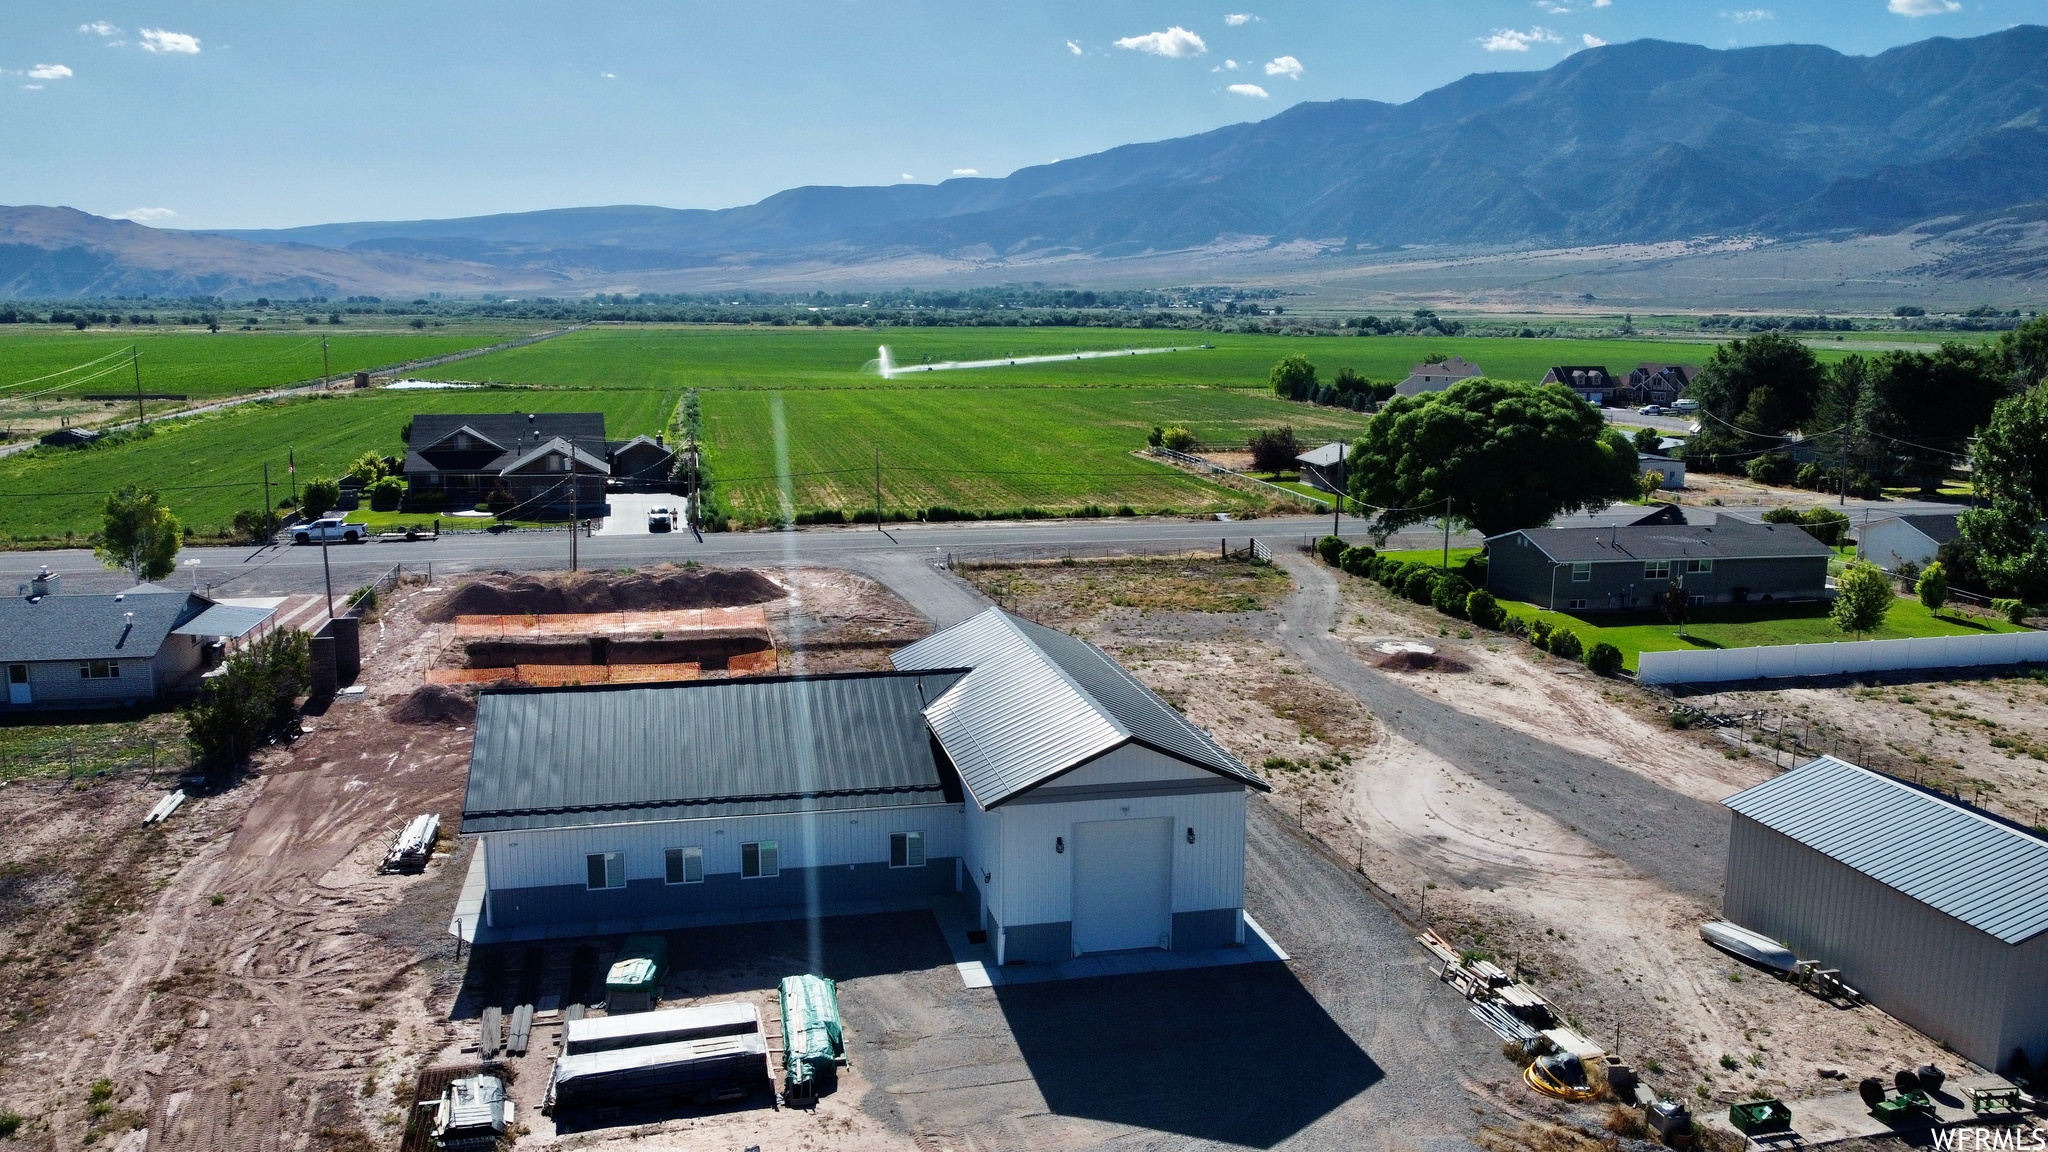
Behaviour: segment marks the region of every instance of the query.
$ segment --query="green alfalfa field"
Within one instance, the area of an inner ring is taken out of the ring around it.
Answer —
[[[1184,424],[1209,444],[1238,444],[1257,430],[1290,423],[1304,442],[1354,437],[1365,422],[1357,413],[1280,401],[1266,392],[1267,373],[1283,355],[1304,354],[1328,377],[1346,366],[1372,379],[1396,380],[1429,354],[1462,355],[1500,378],[1534,380],[1552,363],[1603,363],[1618,371],[1642,360],[1697,362],[1711,350],[1706,345],[1629,341],[1384,337],[1310,338],[1138,330],[986,328],[600,327],[447,365],[433,376],[516,385],[441,392],[369,392],[250,404],[226,412],[158,423],[152,436],[85,450],[40,450],[0,459],[0,537],[24,543],[82,537],[96,529],[105,493],[128,482],[156,486],[189,526],[210,532],[261,501],[262,464],[271,464],[273,502],[282,493],[287,452],[295,452],[301,479],[336,476],[361,452],[401,453],[398,430],[413,412],[602,410],[615,439],[666,429],[685,388],[703,389],[708,463],[742,520],[776,519],[780,501],[773,401],[780,396],[791,501],[797,512],[871,507],[875,456],[880,452],[886,508],[901,511],[945,505],[976,512],[1125,505],[1147,510],[1206,510],[1240,506],[1243,495],[1133,455],[1153,425]],[[919,374],[885,382],[871,364],[884,342],[899,365],[1133,347],[1181,346],[1185,352]],[[486,343],[504,334],[456,336]],[[367,359],[393,354],[364,346]]]

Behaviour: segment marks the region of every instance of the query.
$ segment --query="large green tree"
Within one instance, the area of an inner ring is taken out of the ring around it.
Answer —
[[[1885,352],[1871,366],[1863,423],[1880,454],[1894,464],[1892,470],[1929,490],[1939,487],[1967,450],[1969,438],[1989,419],[1995,406],[2006,393],[2006,373],[1999,357],[1990,351],[1948,341],[1935,354],[1901,351]]]
[[[1370,422],[1348,460],[1351,494],[1363,504],[1380,509],[1371,529],[1381,536],[1441,514],[1448,498],[1452,516],[1487,535],[1544,524],[1559,513],[1598,507],[1637,495],[1637,453],[1627,437],[1607,427],[1600,413],[1563,385],[1539,386],[1473,378],[1440,392],[1392,399]]]
[[[1964,513],[1958,524],[1984,585],[1997,594],[2036,603],[2048,602],[2048,539],[2035,527],[2048,517],[2048,381],[1997,404],[1972,448],[1974,490],[1991,505]]]
[[[1281,359],[1270,372],[1269,381],[1278,397],[1293,400],[1313,400],[1318,390],[1317,372],[1314,365],[1303,356],[1293,355]]]
[[[2027,389],[2048,380],[2048,316],[2040,316],[2001,336],[1998,349],[2017,388]]]
[[[181,523],[160,501],[156,490],[129,485],[110,493],[104,505],[102,527],[95,548],[95,555],[106,567],[127,569],[138,582],[158,581],[174,572],[183,534]]]
[[[1753,451],[1767,444],[1767,439],[1801,428],[1812,415],[1828,374],[1812,350],[1797,340],[1777,332],[1767,332],[1718,346],[1686,393],[1701,403],[1701,432],[1688,444],[1687,457],[1695,459],[1722,453]]]

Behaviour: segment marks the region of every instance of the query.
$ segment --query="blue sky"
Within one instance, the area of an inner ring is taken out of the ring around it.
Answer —
[[[1019,167],[1271,115],[1298,101],[1360,97],[1400,102],[1471,72],[1545,68],[1587,44],[1649,37],[1721,46],[1805,41],[1860,55],[1931,36],[1971,36],[2048,18],[2048,0],[1522,0],[1333,0],[1323,3],[924,2],[748,0],[718,3],[353,0],[348,3],[11,3],[0,18],[0,204],[60,204],[177,227],[271,227],[339,220],[427,218],[613,202],[723,208],[801,184],[873,184],[1005,174]]]

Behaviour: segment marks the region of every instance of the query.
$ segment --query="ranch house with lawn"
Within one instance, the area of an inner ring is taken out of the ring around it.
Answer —
[[[666,482],[674,452],[657,437],[639,436],[627,441],[607,441],[603,412],[568,413],[417,414],[411,422],[405,466],[407,510],[464,510],[490,501],[493,491],[508,494],[521,520],[568,516],[573,510],[602,516],[608,482],[616,480],[657,487]]]
[[[1831,549],[1797,526],[1759,524],[1723,517],[1714,525],[1663,524],[1627,526],[1522,529],[1486,539],[1487,589],[1500,600],[1525,602],[1558,612],[1655,609],[1675,579],[1696,605],[1824,600]]]

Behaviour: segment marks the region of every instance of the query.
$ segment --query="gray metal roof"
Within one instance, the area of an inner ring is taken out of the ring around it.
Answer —
[[[1757,524],[1724,516],[1711,525],[1678,524],[1638,526],[1523,529],[1489,538],[1489,546],[1520,533],[1555,562],[1676,560],[1681,559],[1749,559],[1828,558],[1833,551],[1796,525]]]
[[[1894,518],[1908,525],[1938,544],[1944,544],[1959,538],[1959,513],[1934,513],[1930,514],[1906,514]]]
[[[461,829],[463,834],[781,812],[883,807],[954,802],[921,711],[963,676],[957,668],[915,673],[874,673],[701,681],[682,684],[487,691],[480,696]]]
[[[892,654],[898,669],[972,668],[962,680],[925,710],[925,717],[976,802],[986,810],[1123,745],[1133,742],[1266,791],[1263,781],[1102,652],[1086,642],[992,609]]]
[[[154,657],[174,628],[199,614],[210,605],[204,597],[152,587],[146,593],[103,595],[50,595],[31,600],[20,596],[0,601],[0,662],[17,662]]]
[[[1343,463],[1349,446],[1343,442],[1331,442],[1296,456],[1296,461],[1315,467],[1330,467]]]
[[[1826,755],[1778,777],[1727,798],[1726,806],[1906,895],[2011,944],[2021,943],[2048,929],[2048,841],[1963,804]]]
[[[213,604],[190,620],[172,630],[173,634],[207,637],[238,638],[259,627],[274,615],[275,609],[236,605]]]

